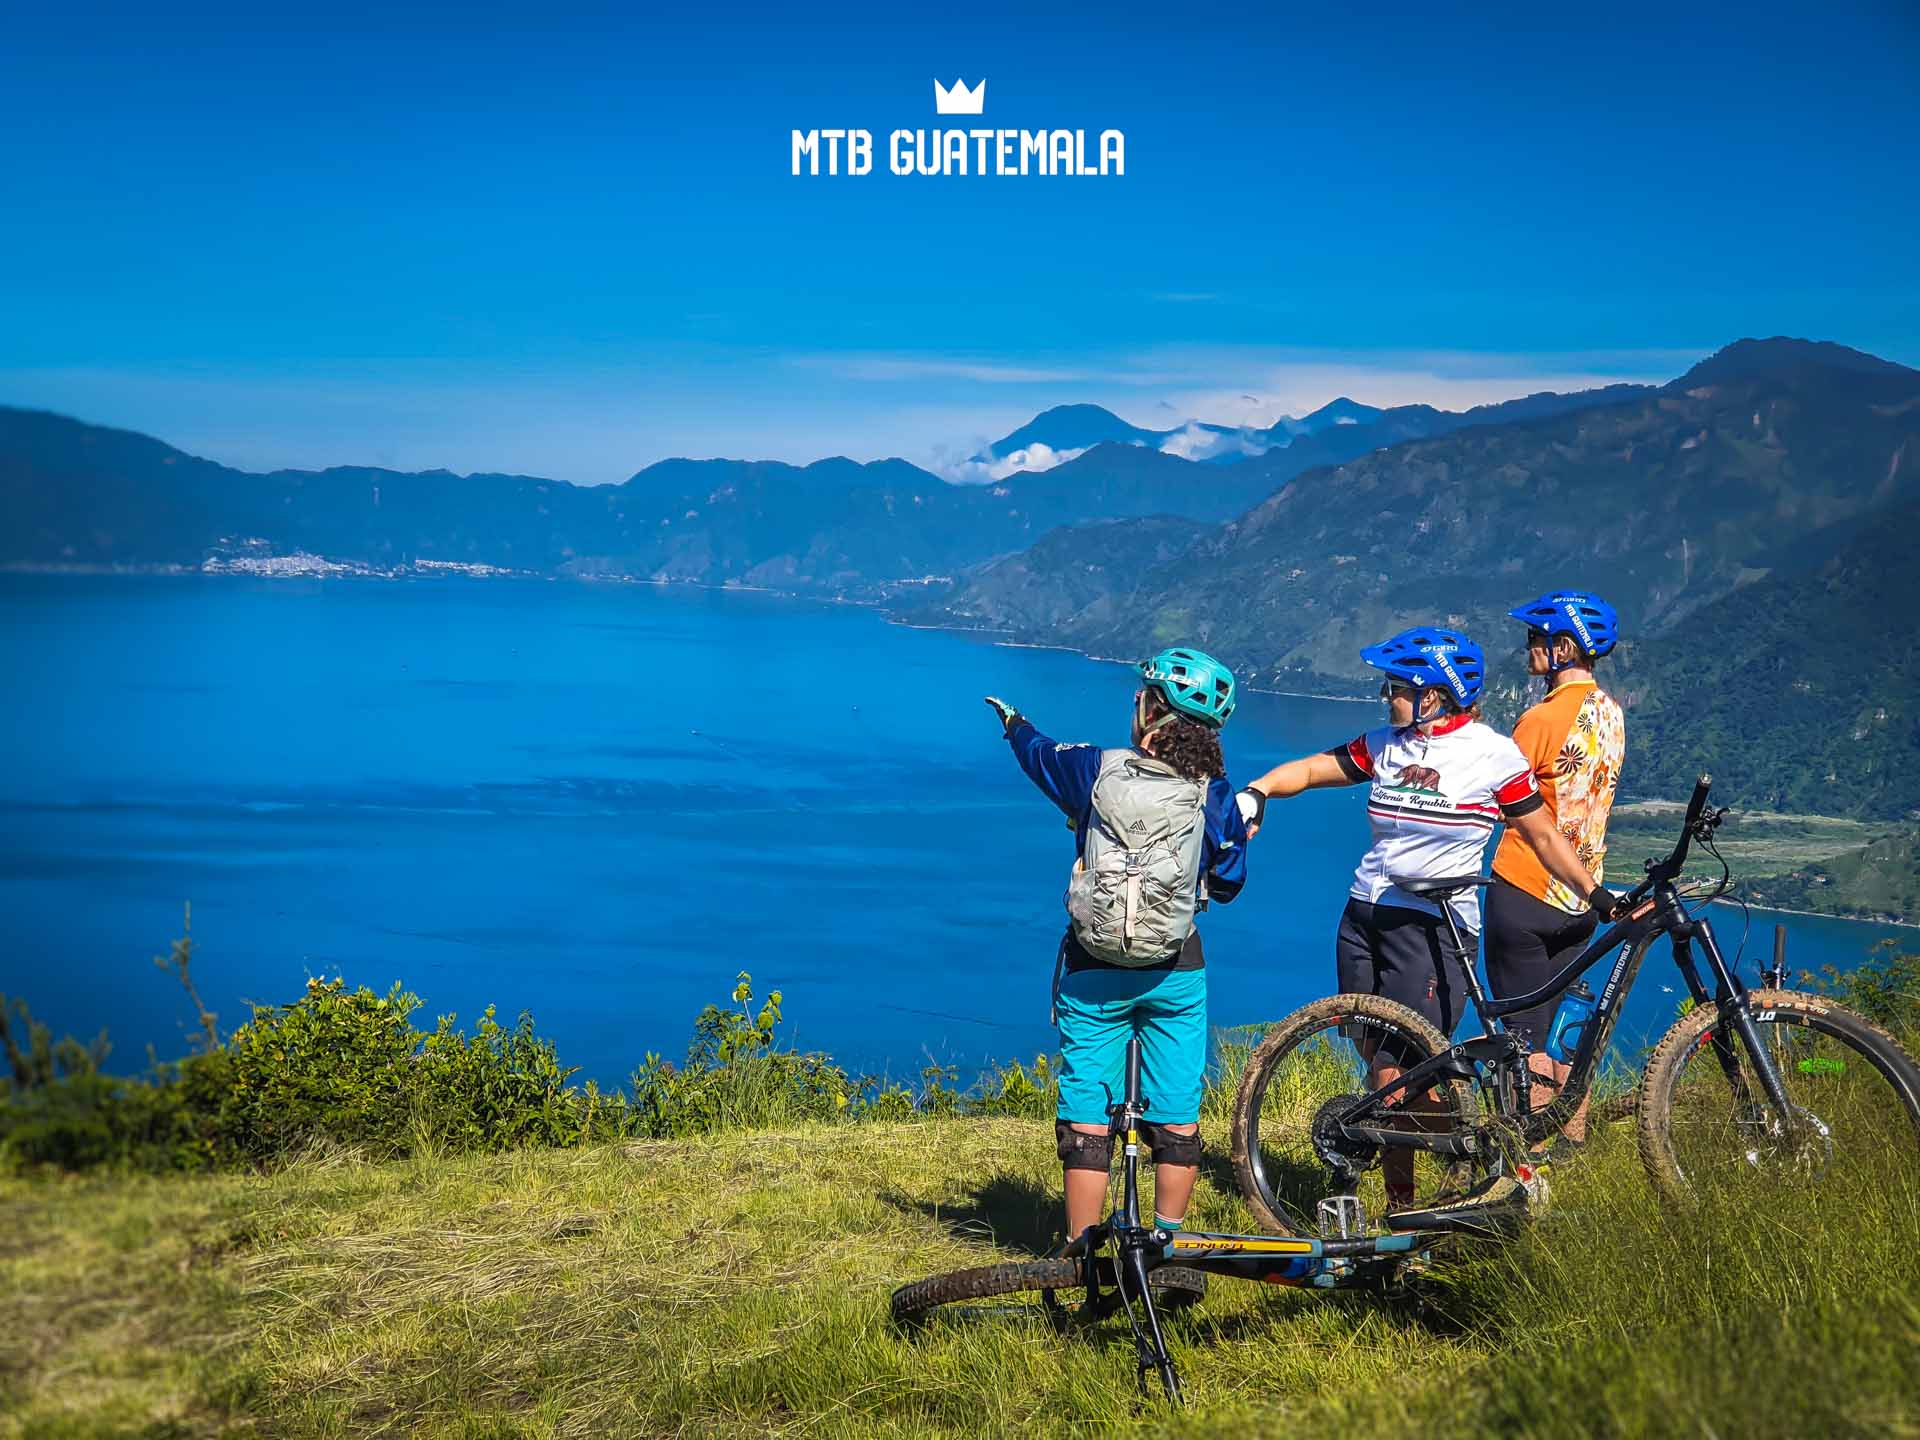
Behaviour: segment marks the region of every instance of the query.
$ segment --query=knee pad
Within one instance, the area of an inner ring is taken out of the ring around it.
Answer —
[[[1155,1163],[1183,1166],[1199,1166],[1202,1155],[1202,1141],[1197,1130],[1191,1134],[1173,1132],[1157,1122],[1143,1121],[1140,1126],[1141,1136],[1152,1152]]]
[[[1097,1171],[1104,1174],[1111,1169],[1112,1139],[1111,1133],[1090,1134],[1074,1129],[1067,1121],[1056,1121],[1057,1152],[1065,1168]]]

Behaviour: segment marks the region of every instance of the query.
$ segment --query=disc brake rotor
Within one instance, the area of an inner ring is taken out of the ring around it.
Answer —
[[[1813,1112],[1795,1105],[1791,1130],[1769,1107],[1746,1105],[1735,1117],[1735,1126],[1741,1137],[1744,1159],[1755,1170],[1771,1169],[1784,1165],[1809,1178],[1818,1179],[1831,1164],[1834,1146],[1830,1127]]]

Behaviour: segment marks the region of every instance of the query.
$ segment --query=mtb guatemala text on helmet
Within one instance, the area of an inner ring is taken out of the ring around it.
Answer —
[[[1450,695],[1462,710],[1468,709],[1484,690],[1485,662],[1482,648],[1460,632],[1434,627],[1415,627],[1362,650],[1360,658],[1370,666],[1419,689],[1438,688]]]
[[[1223,727],[1236,705],[1236,683],[1229,668],[1204,652],[1186,647],[1166,648],[1140,665],[1140,672],[1146,683],[1157,691],[1177,713],[1216,729]]]
[[[1551,637],[1569,635],[1585,655],[1598,658],[1612,652],[1618,641],[1618,616],[1614,607],[1591,593],[1574,590],[1558,590],[1510,610],[1510,616]],[[1550,671],[1557,671],[1568,667],[1554,664],[1549,658]]]

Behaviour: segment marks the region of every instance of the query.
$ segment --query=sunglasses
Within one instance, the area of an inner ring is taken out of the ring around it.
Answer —
[[[1387,699],[1402,696],[1412,699],[1417,703],[1420,687],[1388,681],[1381,685],[1379,693],[1380,698]]]

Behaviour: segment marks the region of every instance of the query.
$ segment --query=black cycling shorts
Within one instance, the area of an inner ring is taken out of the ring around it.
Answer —
[[[1579,952],[1597,928],[1597,917],[1590,909],[1576,916],[1545,902],[1497,877],[1484,899],[1484,930],[1489,993],[1496,998],[1525,994],[1545,984]],[[1536,1052],[1544,1046],[1562,992],[1557,992],[1539,1006],[1503,1017],[1508,1028],[1526,1038]]]
[[[1381,905],[1349,897],[1336,937],[1336,960],[1340,992],[1382,995],[1409,1007],[1427,1018],[1446,1037],[1450,1037],[1470,998],[1463,955],[1455,953],[1448,927],[1440,916],[1399,906]],[[1474,932],[1461,928],[1461,941],[1470,957],[1477,938]]]

